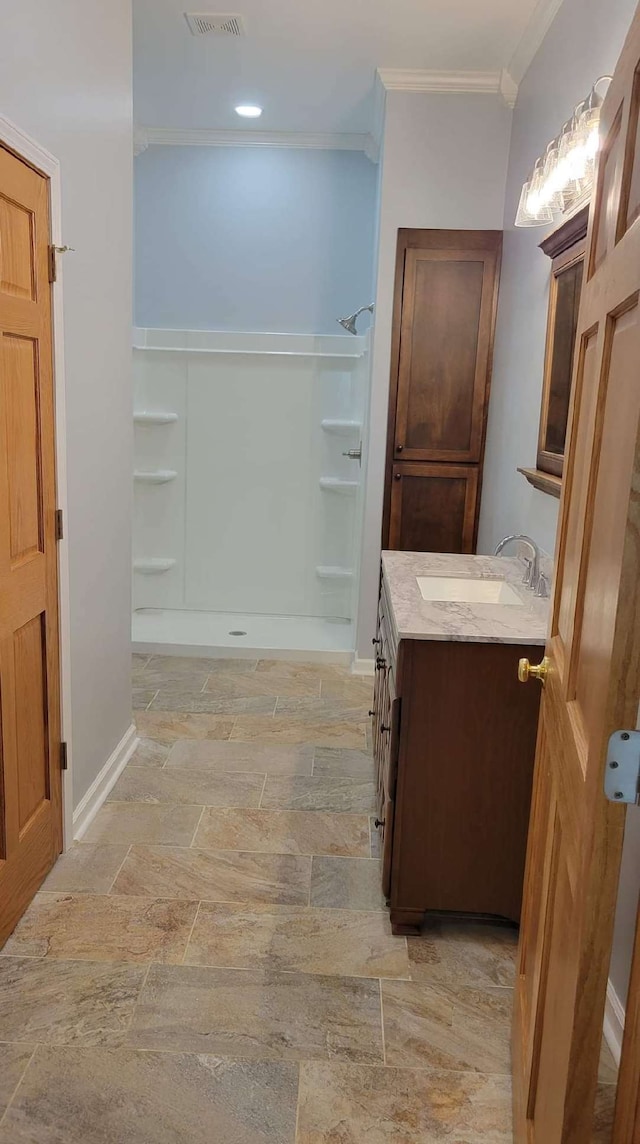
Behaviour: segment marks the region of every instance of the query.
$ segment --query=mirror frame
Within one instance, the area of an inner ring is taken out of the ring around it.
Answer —
[[[563,469],[564,453],[551,452],[546,446],[551,386],[551,378],[556,330],[556,310],[558,295],[558,280],[569,268],[584,260],[588,219],[588,206],[585,206],[543,241],[539,248],[552,259],[542,395],[537,454],[537,470],[561,478]]]

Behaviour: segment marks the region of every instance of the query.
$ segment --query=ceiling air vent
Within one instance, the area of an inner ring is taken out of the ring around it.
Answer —
[[[245,29],[243,17],[237,14],[223,13],[185,13],[186,20],[191,31],[194,36],[210,35],[239,37],[245,35]]]

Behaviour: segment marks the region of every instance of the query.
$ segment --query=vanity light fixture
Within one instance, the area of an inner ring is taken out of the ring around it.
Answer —
[[[246,118],[259,118],[262,114],[263,110],[262,107],[255,105],[239,105],[235,107],[236,113],[240,116]]]
[[[550,224],[556,216],[589,201],[593,188],[596,155],[599,147],[599,124],[601,108],[611,76],[602,76],[596,80],[589,94],[575,109],[571,118],[565,122],[558,136],[548,144],[544,154],[537,159],[530,177],[523,186],[515,221],[517,227],[542,226]]]

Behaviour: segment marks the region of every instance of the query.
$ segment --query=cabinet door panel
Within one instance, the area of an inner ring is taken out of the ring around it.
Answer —
[[[382,869],[381,873],[382,889],[385,898],[389,899],[391,895],[391,879],[392,857],[393,829],[395,808],[392,800],[388,799],[385,803],[381,820],[382,824],[380,828],[382,852]]]
[[[481,457],[489,385],[498,253],[496,249],[464,250],[462,234],[459,250],[408,249],[405,256],[397,395],[397,413],[394,450],[394,459],[478,463]]]
[[[394,550],[471,553],[475,550],[476,514],[478,487],[478,469],[474,466],[463,466],[402,463],[393,466],[392,479],[389,548]]]

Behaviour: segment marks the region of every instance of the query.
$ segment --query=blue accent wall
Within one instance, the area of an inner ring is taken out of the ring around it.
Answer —
[[[340,333],[336,319],[372,301],[377,169],[361,152],[326,150],[243,147],[152,146],[135,161],[135,321],[138,326],[234,331]],[[362,315],[362,330],[366,329],[368,315]]]

